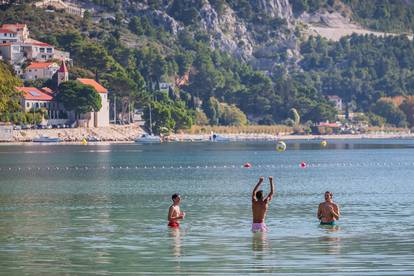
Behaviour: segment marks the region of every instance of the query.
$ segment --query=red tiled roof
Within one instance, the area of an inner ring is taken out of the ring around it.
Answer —
[[[8,29],[2,28],[0,28],[0,33],[8,33],[15,34],[17,33],[13,31]]]
[[[95,88],[95,90],[99,93],[107,93],[108,91],[108,90],[97,82],[95,80],[91,79],[78,78],[77,80],[82,83],[86,85],[89,85]]]
[[[3,28],[7,29],[12,28],[23,28],[27,25],[26,24],[22,24],[16,23],[18,24],[3,24],[2,27]]]
[[[30,64],[27,68],[28,69],[44,69],[49,67],[54,64],[57,64],[53,62],[34,62]]]
[[[0,47],[3,46],[10,46],[13,44],[11,43],[2,43],[1,45],[0,43]]]
[[[47,87],[43,87],[40,89],[43,93],[44,92],[49,95],[52,96],[54,95],[55,91],[53,91],[49,88]]]
[[[336,128],[334,127],[338,127],[340,126],[336,123],[321,122],[320,124],[319,122],[319,126],[322,127],[331,127]]]
[[[54,47],[46,43],[36,40],[30,38],[24,42],[27,44],[29,44],[39,46]]]
[[[33,100],[48,101],[52,101],[53,99],[54,98],[50,95],[49,95],[34,87],[16,87],[17,90],[21,92],[23,92],[23,97],[27,100]]]

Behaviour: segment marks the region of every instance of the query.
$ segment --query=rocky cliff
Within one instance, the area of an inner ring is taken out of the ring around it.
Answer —
[[[238,6],[231,7],[227,2],[219,13],[208,0],[199,0],[201,4],[197,18],[193,23],[190,29],[202,31],[208,34],[211,47],[227,52],[242,60],[250,62],[256,68],[262,70],[271,70],[276,63],[293,60],[299,56],[298,52],[297,39],[295,32],[295,21],[289,0],[249,0],[249,4],[255,11],[259,11],[260,15],[247,18],[237,10]],[[154,24],[162,27],[175,36],[183,29],[189,29],[184,23],[171,16],[169,12],[173,1],[161,1],[162,5],[155,7],[148,1],[123,0],[120,10],[124,13],[126,20],[135,15],[146,15]],[[85,0],[81,3],[90,2]]]

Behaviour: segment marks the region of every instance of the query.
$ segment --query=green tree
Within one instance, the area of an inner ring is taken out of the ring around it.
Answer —
[[[99,82],[99,76],[101,72],[105,72],[110,66],[112,61],[107,52],[103,47],[97,44],[93,43],[89,43],[82,48],[80,56],[80,62],[86,67],[91,70],[95,73],[95,80]]]
[[[411,96],[406,98],[399,107],[405,114],[406,116],[409,127],[414,127],[414,96]]]
[[[400,127],[405,127],[407,124],[407,118],[405,114],[396,106],[394,104],[384,100],[379,100],[373,105],[371,109],[373,113],[378,115],[386,119],[387,123]]]
[[[136,16],[132,17],[128,25],[130,31],[139,36],[144,34],[144,30],[142,26],[140,17]]]
[[[17,86],[21,86],[22,82],[14,75],[12,68],[8,66],[4,63],[0,61],[0,114],[6,112],[12,112],[16,111],[19,107],[19,99],[20,93],[16,89]]]
[[[234,105],[230,105],[224,104],[222,102],[222,110],[223,110],[221,115],[220,122],[224,125],[238,126],[242,126],[247,125],[248,121],[246,115],[238,108]]]
[[[102,106],[101,98],[97,91],[91,86],[83,84],[77,81],[68,81],[60,84],[59,87],[59,91],[57,95],[57,101],[62,104],[66,110],[75,112],[76,119],[81,114],[92,112],[96,112],[100,110]]]

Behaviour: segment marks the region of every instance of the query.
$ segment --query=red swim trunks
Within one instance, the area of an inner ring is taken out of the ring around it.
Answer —
[[[169,227],[174,228],[178,228],[179,227],[179,223],[174,221],[170,221],[168,224]]]

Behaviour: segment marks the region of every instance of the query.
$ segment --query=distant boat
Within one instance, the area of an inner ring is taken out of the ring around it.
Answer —
[[[88,136],[86,139],[87,142],[98,142],[102,140],[98,137],[94,136]]]
[[[46,143],[55,143],[63,141],[59,138],[53,138],[46,136],[40,136],[35,138],[31,141],[33,142]]]
[[[151,106],[149,103],[149,118],[150,122],[149,123],[149,128],[150,132],[148,135],[147,133],[143,134],[139,137],[135,139],[135,142],[140,143],[161,143],[162,141],[160,136],[154,135],[152,133],[152,115]]]
[[[135,139],[135,142],[140,143],[161,143],[161,137],[159,136],[147,134],[142,134],[141,136]]]
[[[222,136],[218,134],[214,134],[210,137],[210,141],[215,142],[226,142],[230,141],[230,138]]]

